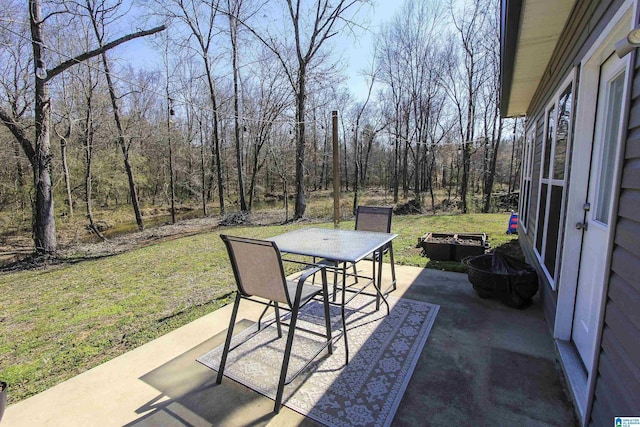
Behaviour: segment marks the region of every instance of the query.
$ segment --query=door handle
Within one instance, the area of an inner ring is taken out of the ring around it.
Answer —
[[[586,222],[579,222],[575,224],[576,229],[586,231],[588,228],[588,223]]]

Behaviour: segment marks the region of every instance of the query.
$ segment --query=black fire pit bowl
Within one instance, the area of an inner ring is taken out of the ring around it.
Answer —
[[[538,278],[535,269],[527,263],[495,251],[492,253],[466,258],[462,261],[467,267],[468,279],[480,297],[485,298],[495,297],[505,304],[511,307],[520,308],[527,306],[531,303],[532,297],[538,292]]]

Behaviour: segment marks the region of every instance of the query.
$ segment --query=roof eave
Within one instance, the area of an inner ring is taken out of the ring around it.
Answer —
[[[513,80],[513,76],[520,23],[520,19],[522,6],[522,0],[501,0],[501,10],[500,65],[500,106],[503,117],[509,117],[509,102]]]

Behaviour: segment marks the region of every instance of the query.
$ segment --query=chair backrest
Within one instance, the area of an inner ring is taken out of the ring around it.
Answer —
[[[392,207],[362,206],[358,206],[356,213],[356,221],[355,230],[391,233]]]
[[[256,296],[291,305],[286,288],[286,280],[280,252],[274,242],[249,238],[220,235],[227,249],[232,266],[238,290],[244,296]]]

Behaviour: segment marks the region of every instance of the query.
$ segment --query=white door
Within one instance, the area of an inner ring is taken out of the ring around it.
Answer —
[[[620,145],[623,136],[622,127],[625,86],[625,66],[626,62],[613,55],[601,65],[595,127],[588,187],[588,195],[585,207],[585,223],[575,225],[584,229],[572,331],[572,339],[587,369],[592,365],[595,349],[602,294],[607,277],[609,248],[612,229],[612,215]]]

